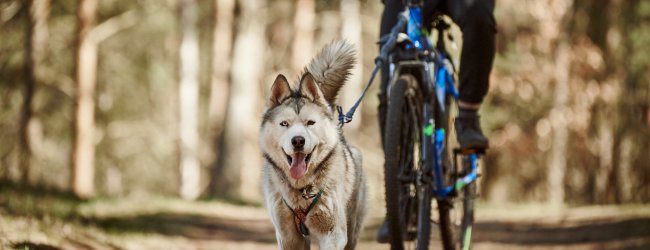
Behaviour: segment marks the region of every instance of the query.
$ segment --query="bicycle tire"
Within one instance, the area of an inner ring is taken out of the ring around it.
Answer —
[[[417,242],[416,249],[421,250],[428,249],[430,243],[431,231],[431,213],[432,191],[430,183],[425,183],[427,184],[421,185],[418,197],[419,197],[418,210],[418,221]]]
[[[463,187],[461,199],[456,199],[461,207],[453,206],[454,198],[450,198],[438,200],[438,205],[440,224],[441,237],[444,250],[460,249],[464,250],[471,249],[471,241],[474,219],[474,200],[476,196],[477,185],[475,181]],[[462,168],[461,173],[468,173],[471,169],[469,156],[463,155]],[[454,219],[452,222],[451,211],[455,208],[461,211],[460,218],[458,218],[460,226],[456,226]]]
[[[453,223],[450,218],[450,212],[452,205],[450,199],[438,199],[437,202],[438,205],[439,221],[440,234],[443,245],[443,249],[448,250],[452,250],[456,249],[455,245],[456,245],[454,234],[454,228]]]
[[[476,196],[477,185],[476,181],[475,181],[464,187],[462,205],[463,203],[463,212],[460,231],[459,237],[460,249],[467,250],[471,248],[471,241],[474,219],[474,200]],[[464,165],[465,172],[469,172],[471,169],[471,160],[466,159],[470,157],[465,156]]]
[[[416,163],[419,159],[411,159],[411,163],[403,161],[412,154],[416,140],[410,137],[409,133],[419,134],[419,123],[404,118],[408,114],[408,109],[418,115],[413,104],[415,91],[408,91],[410,87],[417,85],[417,80],[408,73],[399,77],[397,81],[391,85],[387,113],[387,117],[385,127],[385,142],[384,146],[385,160],[384,172],[385,182],[387,217],[390,234],[391,249],[403,249],[405,240],[410,240],[409,230],[413,216],[416,216],[416,249],[427,249],[430,235],[430,205],[431,199],[430,192],[420,192],[415,182],[412,183],[416,193],[415,197],[408,195],[399,177],[404,175],[404,171],[413,171]]]

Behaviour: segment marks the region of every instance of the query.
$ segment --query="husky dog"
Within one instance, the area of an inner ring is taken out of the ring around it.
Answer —
[[[275,229],[277,241],[280,249],[309,249],[311,239],[318,243],[321,249],[354,249],[359,235],[366,212],[366,188],[365,177],[362,171],[360,151],[347,144],[338,125],[334,109],[337,96],[347,77],[355,61],[355,52],[350,44],[340,41],[335,41],[324,48],[310,63],[297,83],[292,87],[283,75],[278,75],[273,84],[261,127],[260,144],[265,160],[262,184],[265,202]]]

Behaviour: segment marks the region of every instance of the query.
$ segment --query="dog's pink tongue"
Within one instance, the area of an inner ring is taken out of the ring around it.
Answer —
[[[299,179],[303,177],[305,175],[307,168],[305,160],[306,154],[297,153],[293,155],[292,156],[292,163],[290,169],[291,177],[295,179]]]

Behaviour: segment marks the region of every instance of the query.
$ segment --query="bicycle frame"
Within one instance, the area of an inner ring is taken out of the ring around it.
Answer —
[[[393,80],[397,79],[402,72],[416,72],[420,77],[420,89],[424,91],[425,98],[422,117],[423,125],[421,151],[423,170],[426,175],[422,177],[433,176],[432,189],[433,196],[437,199],[445,199],[456,194],[456,191],[477,180],[477,154],[473,152],[469,154],[470,171],[450,185],[445,185],[443,178],[443,165],[446,130],[441,124],[436,124],[435,113],[438,112],[448,119],[449,111],[445,109],[447,97],[451,96],[453,101],[458,101],[458,93],[455,86],[454,73],[454,67],[445,50],[443,32],[448,26],[436,26],[439,35],[435,50],[428,36],[428,31],[423,27],[421,8],[419,4],[408,3],[407,10],[401,14],[407,16],[406,29],[408,38],[407,49],[414,49],[416,54],[412,60],[398,60],[389,64],[390,73]],[[456,162],[454,158],[454,166]]]

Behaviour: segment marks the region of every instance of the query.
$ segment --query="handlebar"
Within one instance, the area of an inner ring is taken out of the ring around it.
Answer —
[[[389,52],[392,51],[397,43],[397,38],[400,31],[404,28],[407,23],[407,18],[408,12],[404,11],[398,17],[398,21],[396,25],[392,27],[390,34],[386,34],[385,38],[379,39],[382,44],[380,51],[380,55],[375,59],[375,64],[383,64],[387,59]]]

